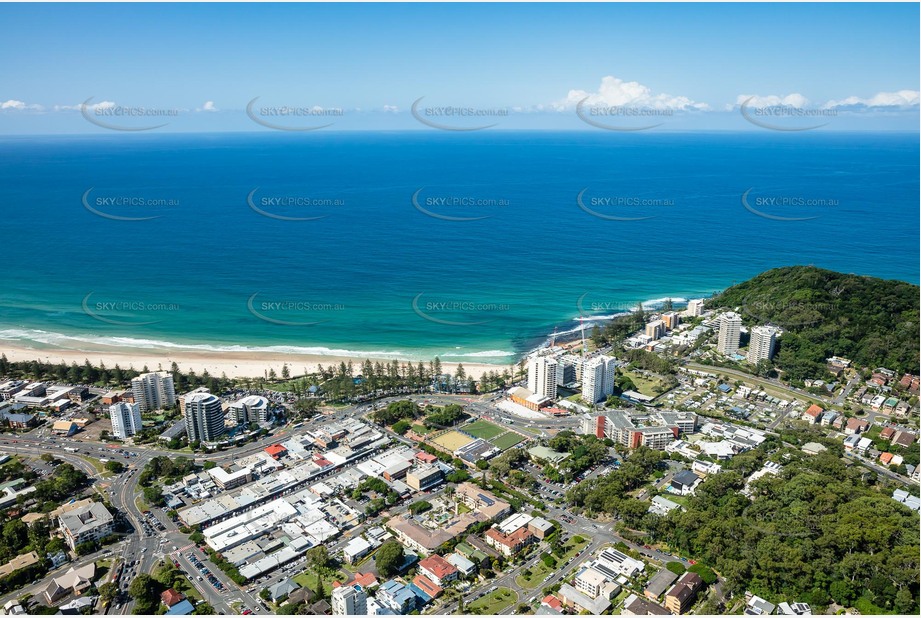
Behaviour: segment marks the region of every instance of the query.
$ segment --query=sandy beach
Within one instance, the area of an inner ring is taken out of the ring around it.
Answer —
[[[225,374],[229,377],[262,377],[272,368],[280,377],[283,364],[287,363],[292,375],[316,371],[318,365],[328,366],[351,361],[357,375],[365,358],[352,358],[333,356],[290,355],[228,352],[202,354],[190,352],[175,353],[104,351],[85,351],[65,349],[33,349],[11,346],[4,343],[0,350],[11,361],[27,361],[38,360],[51,363],[59,363],[63,360],[68,365],[74,362],[81,364],[88,360],[95,365],[103,363],[110,368],[117,364],[121,367],[141,370],[145,365],[152,371],[160,369],[169,370],[173,362],[177,363],[181,371],[193,370],[200,375],[205,370],[214,377]],[[462,363],[468,376],[478,379],[483,373],[494,370],[501,371],[508,366],[477,363]],[[441,362],[445,371],[454,373],[457,363]],[[371,358],[372,361],[391,362],[388,358]]]

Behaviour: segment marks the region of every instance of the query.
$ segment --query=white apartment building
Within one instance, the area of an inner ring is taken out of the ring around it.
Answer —
[[[220,399],[211,393],[196,393],[185,397],[185,421],[188,438],[190,442],[210,442],[215,440],[224,433],[225,428],[224,419],[224,413]]]
[[[137,403],[132,403],[120,402],[109,407],[109,411],[112,429],[112,435],[119,439],[125,439],[141,431],[142,427],[142,422],[140,408]]]
[[[728,355],[732,355],[737,353],[739,348],[742,321],[741,316],[734,312],[726,312],[720,318],[720,324],[717,349],[721,354]]]
[[[693,299],[688,301],[687,308],[685,314],[691,317],[698,317],[702,315],[704,310],[704,299]]]
[[[354,585],[352,586],[341,586],[333,589],[331,599],[332,615],[367,615],[367,596],[361,586]]]
[[[769,360],[773,357],[776,338],[776,330],[768,326],[757,326],[752,328],[747,359],[749,363],[755,364],[762,360]]]
[[[251,395],[230,404],[230,409],[238,424],[247,424],[251,422],[264,423],[268,421],[269,406],[266,398],[261,396]]]
[[[172,377],[168,372],[162,371],[143,374],[131,380],[131,387],[135,401],[138,405],[141,412],[169,407],[176,403],[176,399]]]
[[[558,373],[562,369],[554,358],[543,356],[531,358],[528,362],[528,390],[540,397],[546,397],[551,399],[555,399],[557,395]]]
[[[594,404],[604,400],[613,393],[616,373],[616,359],[604,355],[588,359],[584,364],[582,374],[582,399],[589,404]]]

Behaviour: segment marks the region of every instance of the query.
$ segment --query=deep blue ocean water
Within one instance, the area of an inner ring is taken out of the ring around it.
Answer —
[[[0,341],[37,346],[269,350],[308,353],[350,353],[502,363],[545,340],[552,331],[575,328],[579,315],[611,315],[646,300],[705,296],[773,267],[802,264],[919,283],[919,151],[917,134],[762,134],[432,133],[231,134],[0,138],[0,194],[3,216]]]

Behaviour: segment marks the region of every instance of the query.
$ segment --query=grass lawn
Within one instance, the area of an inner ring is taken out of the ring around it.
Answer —
[[[657,378],[648,378],[626,370],[623,374],[627,376],[633,381],[637,391],[644,395],[651,396],[657,396],[666,390],[664,380]]]
[[[508,588],[501,587],[493,592],[469,604],[469,608],[477,610],[478,613],[495,615],[519,601],[517,593]]]
[[[568,560],[584,547],[589,544],[589,540],[582,538],[581,542],[575,544],[566,552],[562,558],[557,558],[557,567],[551,568],[545,565],[540,559],[530,568],[531,574],[530,576],[519,575],[516,579],[516,584],[524,589],[534,589],[543,585],[545,578],[549,575],[558,571],[561,565]]]
[[[304,571],[291,579],[298,584],[311,590],[316,591],[318,576],[317,571],[313,570]],[[349,578],[345,573],[340,572],[335,576],[324,575],[322,579],[324,588],[327,593],[332,589],[332,583],[334,580],[345,581]]]
[[[420,435],[425,435],[431,432],[431,430],[421,424],[414,424],[410,427],[414,432]]]
[[[506,430],[494,424],[487,421],[478,420],[461,428],[465,432],[475,437],[488,440],[497,436],[505,432]]]
[[[78,457],[91,464],[96,470],[98,474],[103,477],[109,477],[113,474],[107,470],[102,462],[97,459],[88,456],[82,455],[78,455]]]
[[[679,504],[686,507],[689,501],[689,496],[683,496],[674,494],[667,492],[663,492],[662,496],[669,500]]]
[[[516,432],[509,431],[489,441],[504,451],[516,445],[525,440],[525,438]]]
[[[465,504],[458,502],[457,506],[457,510],[458,514],[462,514],[465,513],[470,512],[473,510]]]

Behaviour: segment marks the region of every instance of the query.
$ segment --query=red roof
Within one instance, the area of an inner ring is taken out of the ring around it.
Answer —
[[[888,465],[892,459],[893,458],[893,454],[889,452],[883,452],[879,457],[880,460],[882,464]]]
[[[437,460],[436,456],[425,452],[421,451],[416,453],[415,457],[421,461],[427,463],[431,463]]]
[[[417,574],[413,580],[413,584],[434,599],[441,595],[443,591],[443,588],[434,583],[428,578],[421,574]]]
[[[161,600],[166,607],[171,607],[176,604],[184,600],[186,597],[182,594],[171,588],[170,588],[161,593]]]
[[[332,465],[332,462],[321,456],[314,456],[313,460],[315,464],[321,467],[326,467]]]
[[[885,439],[890,439],[895,432],[895,428],[886,426],[882,429],[880,433],[880,438]]]
[[[433,574],[436,578],[440,580],[452,574],[458,572],[456,568],[439,555],[434,554],[419,562],[419,567],[424,569]]]
[[[846,427],[849,429],[861,429],[865,428],[869,425],[866,421],[853,417],[848,420]]]
[[[281,456],[287,453],[287,449],[280,444],[274,444],[270,446],[265,448],[264,451],[275,459],[277,459]]]
[[[824,412],[824,411],[819,405],[813,404],[806,410],[806,414],[811,416],[816,417]]]
[[[357,573],[353,582],[365,588],[375,586],[379,583],[376,577],[373,573],[367,572],[369,573]]]
[[[562,603],[559,598],[551,594],[542,599],[541,604],[549,607],[553,609],[560,610],[562,607]]]

